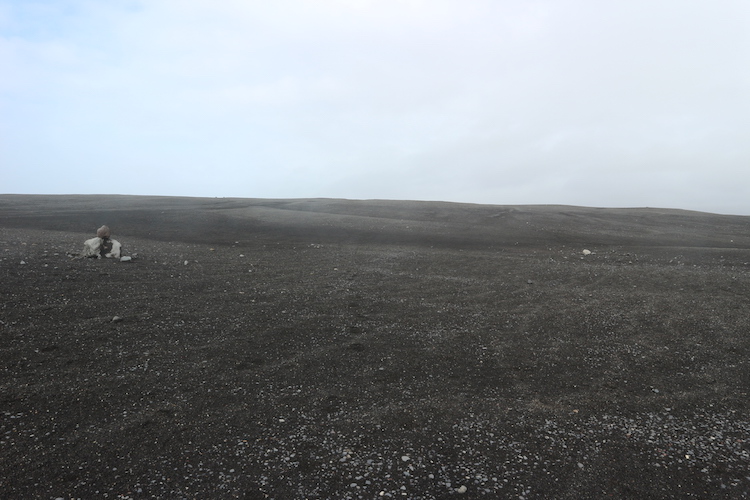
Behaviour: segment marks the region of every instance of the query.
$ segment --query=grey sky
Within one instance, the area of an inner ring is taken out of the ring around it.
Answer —
[[[654,206],[750,215],[750,3],[743,0],[688,1],[630,0],[614,1],[282,0],[16,1],[0,0],[0,193],[99,193],[261,197],[330,197],[440,200],[500,204],[555,203],[594,206]]]

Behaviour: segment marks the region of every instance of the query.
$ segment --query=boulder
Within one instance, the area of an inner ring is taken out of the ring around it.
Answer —
[[[97,231],[97,237],[104,239],[106,239],[110,238],[111,233],[109,227],[105,225],[102,225]]]

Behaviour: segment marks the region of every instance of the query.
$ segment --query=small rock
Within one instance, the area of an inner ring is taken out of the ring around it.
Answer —
[[[577,465],[579,469],[583,469],[584,468],[584,464],[579,462],[578,461]]]
[[[186,261],[185,259],[184,264],[186,267],[189,263],[189,261],[187,260]]]
[[[464,484],[455,490],[460,494],[462,494],[466,493],[467,489],[467,488]]]
[[[20,263],[20,265],[26,265],[26,262],[22,260]]]
[[[409,457],[405,455],[401,457],[402,461],[406,462],[410,460],[410,457]]]
[[[114,323],[118,323],[123,321],[123,318],[118,316],[114,316],[111,321]]]
[[[583,255],[586,256],[591,254],[592,252],[590,250],[586,249],[585,248],[582,252]]]
[[[130,262],[132,259],[132,257],[128,256],[124,256],[120,258],[121,263],[122,262]]]

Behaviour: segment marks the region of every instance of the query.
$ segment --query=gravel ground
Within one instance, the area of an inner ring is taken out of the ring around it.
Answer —
[[[1,195],[0,200],[0,342],[0,497],[5,498],[740,498],[750,497],[750,365],[750,221],[746,218],[678,211],[462,205],[436,203]],[[101,224],[108,224],[132,262],[74,258]]]

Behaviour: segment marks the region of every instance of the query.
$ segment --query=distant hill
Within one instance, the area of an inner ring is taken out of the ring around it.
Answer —
[[[640,208],[594,208],[554,205],[485,205],[439,202],[324,199],[264,199],[99,195],[0,195],[0,225],[8,227],[25,227],[48,230],[90,233],[102,224],[108,224],[116,235],[124,238],[128,235],[170,241],[226,243],[253,238],[269,238],[303,242],[388,243],[449,246],[464,248],[493,248],[515,246],[573,245],[578,246],[615,245],[728,249],[750,249],[750,217],[722,215],[672,209]]]

